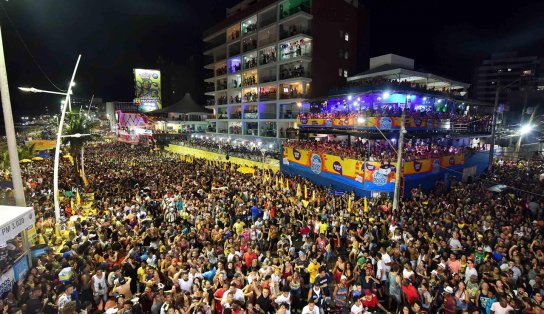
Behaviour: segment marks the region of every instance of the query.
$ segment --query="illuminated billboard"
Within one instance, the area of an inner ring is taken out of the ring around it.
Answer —
[[[141,69],[134,69],[135,87],[135,96],[134,103],[137,105],[140,112],[150,112],[158,109],[162,109],[161,92],[161,83],[160,72],[159,70]]]

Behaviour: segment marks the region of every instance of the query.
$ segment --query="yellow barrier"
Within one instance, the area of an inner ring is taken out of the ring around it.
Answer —
[[[226,155],[193,148],[177,145],[170,144],[165,150],[175,153],[183,155],[187,155],[192,156],[197,158],[201,158],[209,160],[217,160],[221,161],[226,162]],[[269,169],[275,172],[279,171],[279,160],[271,159],[267,158],[267,159],[264,163],[241,158],[230,156],[228,162],[243,166],[254,167],[261,169]]]

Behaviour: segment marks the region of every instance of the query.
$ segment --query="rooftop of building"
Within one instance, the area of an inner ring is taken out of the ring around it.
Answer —
[[[396,80],[400,82],[407,82],[424,86],[428,89],[441,89],[446,88],[449,90],[465,90],[469,88],[470,84],[462,82],[424,71],[414,70],[415,60],[409,58],[393,54],[386,54],[376,57],[370,58],[369,65],[369,70],[355,75],[348,78],[347,81],[353,83],[365,80],[370,80],[378,78],[392,80]]]

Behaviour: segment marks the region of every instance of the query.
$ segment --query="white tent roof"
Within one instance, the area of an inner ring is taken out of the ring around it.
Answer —
[[[35,218],[34,209],[31,207],[5,206],[0,206],[0,245],[4,245],[9,240],[14,238],[18,234],[35,223]]]

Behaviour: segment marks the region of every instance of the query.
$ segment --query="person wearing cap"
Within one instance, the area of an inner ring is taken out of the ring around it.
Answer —
[[[380,303],[378,297],[369,289],[365,289],[365,294],[361,299],[362,304],[364,308],[368,311],[373,311],[379,309],[385,313],[390,314],[392,314],[381,304]]]
[[[347,306],[347,299],[350,293],[349,288],[346,283],[347,279],[347,277],[343,275],[341,277],[340,283],[336,284],[333,293],[333,302],[337,309],[341,309]]]
[[[443,297],[444,300],[442,305],[440,308],[443,312],[445,314],[456,314],[457,309],[455,296],[454,298],[453,293],[453,288],[449,286],[448,286],[444,288]]]

